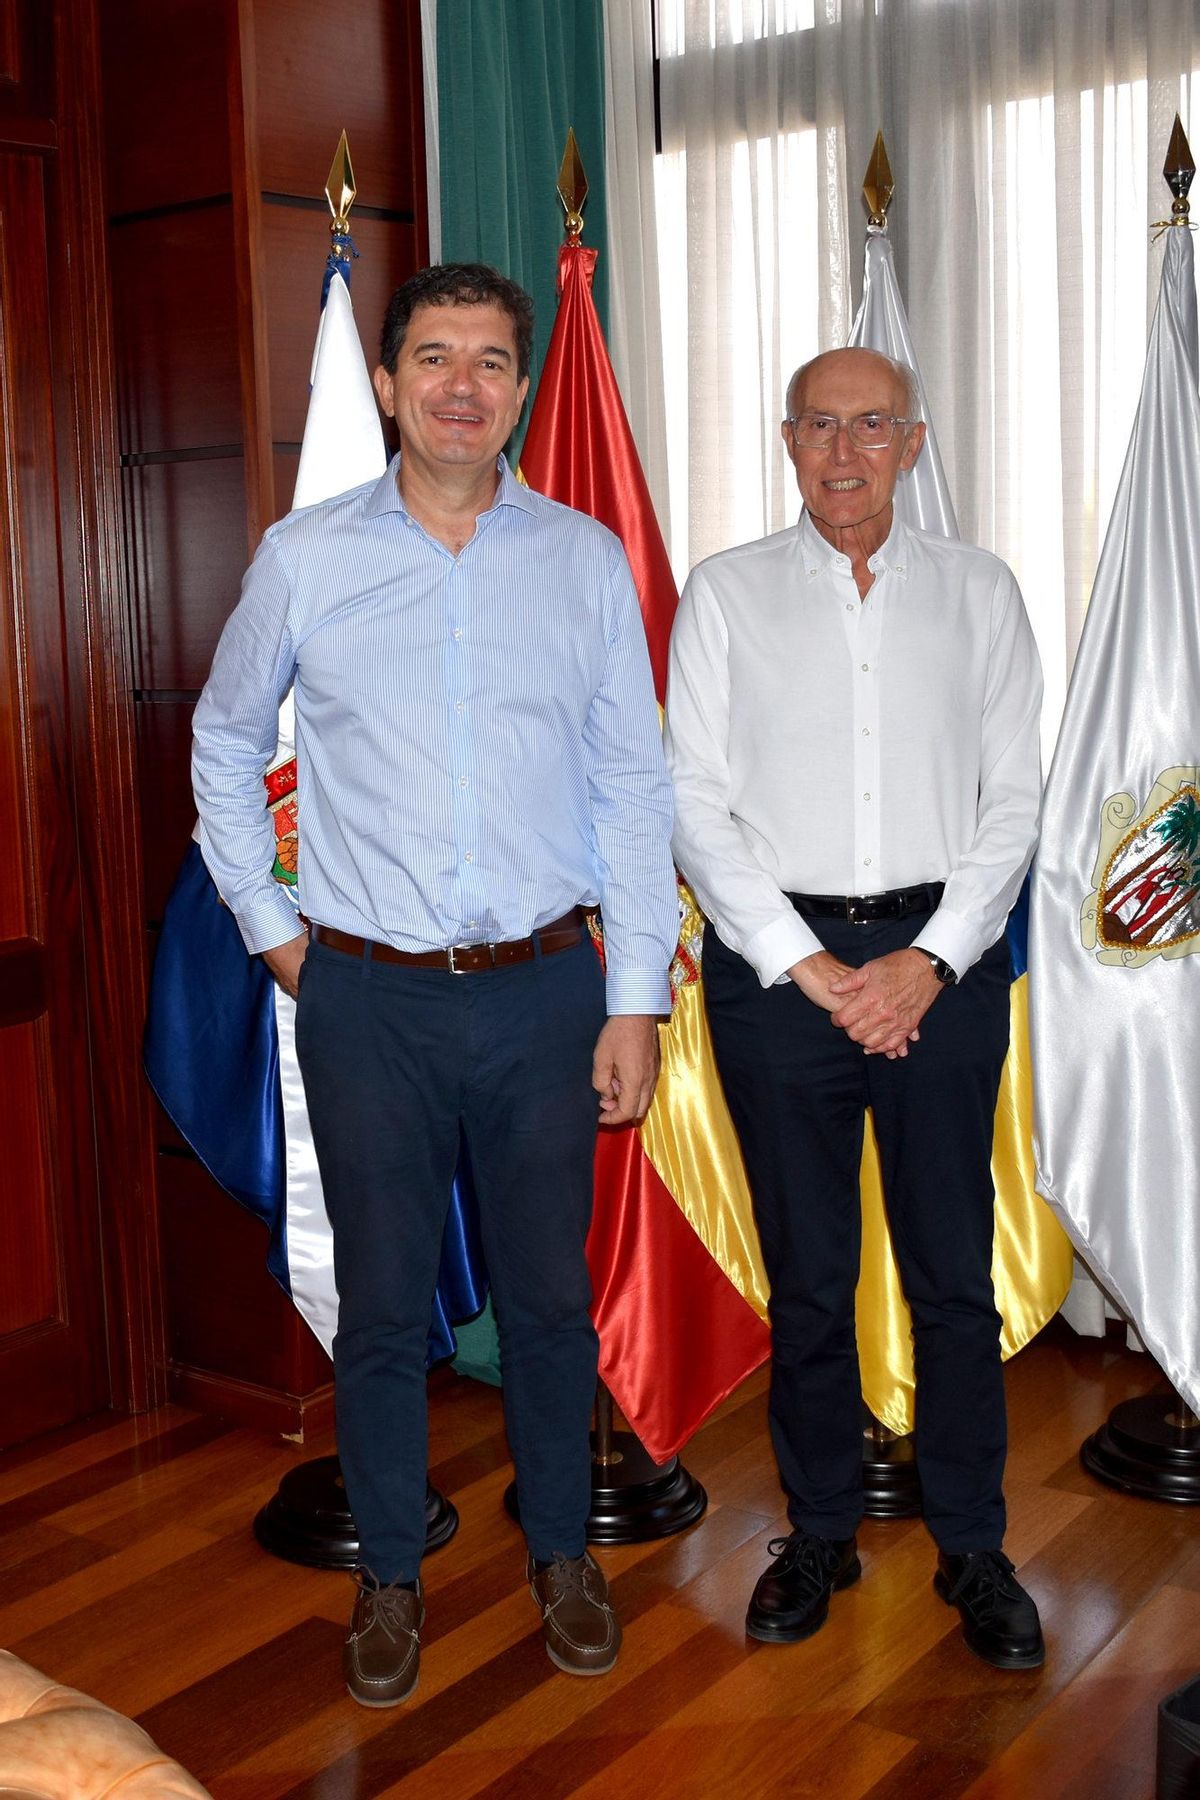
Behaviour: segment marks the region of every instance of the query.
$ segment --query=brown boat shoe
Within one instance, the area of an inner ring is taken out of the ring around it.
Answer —
[[[419,1631],[425,1618],[420,1582],[415,1592],[398,1585],[381,1585],[369,1569],[361,1568],[354,1573],[358,1589],[343,1652],[343,1670],[349,1694],[362,1706],[377,1708],[393,1707],[408,1698],[418,1685],[420,1655]]]
[[[606,1577],[588,1552],[574,1559],[557,1552],[548,1568],[538,1572],[530,1556],[527,1569],[531,1592],[541,1611],[547,1654],[554,1664],[567,1673],[584,1676],[605,1674],[614,1666],[621,1643],[621,1629],[609,1601]]]

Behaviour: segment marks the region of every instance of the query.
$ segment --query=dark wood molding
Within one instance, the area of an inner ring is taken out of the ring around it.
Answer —
[[[407,40],[407,67],[417,75],[414,81],[410,76],[408,91],[396,96],[397,116],[407,120],[410,140],[410,152],[414,178],[414,208],[416,268],[425,267],[429,261],[429,243],[427,189],[427,166],[423,96],[423,54],[420,0],[401,0]]]
[[[52,250],[71,334],[69,367],[59,358],[63,541],[78,544],[78,562],[65,572],[73,628],[68,648],[80,852],[88,886],[85,920],[87,1022],[93,1085],[112,1403],[138,1411],[159,1403],[165,1395],[165,1345],[149,1099],[140,1068],[145,999],[139,898],[142,890],[132,708],[133,665],[123,557],[105,221],[96,0],[60,0],[59,118],[61,122],[59,172],[65,226]]]
[[[45,947],[32,937],[0,941],[0,1029],[33,1020],[44,1012],[46,1004]]]
[[[253,557],[262,535],[275,518],[267,311],[263,273],[265,264],[257,120],[257,83],[253,0],[229,0],[231,53],[229,61],[229,118],[237,292],[238,332],[243,416],[246,499],[247,560]]]
[[[168,1366],[168,1388],[170,1400],[198,1411],[219,1416],[235,1424],[285,1436],[298,1443],[334,1425],[334,1390],[331,1382],[305,1395],[293,1395],[233,1377],[208,1372],[171,1362]]]
[[[7,119],[0,123],[0,152],[22,151],[53,152],[59,144],[58,132],[53,121],[41,118]]]

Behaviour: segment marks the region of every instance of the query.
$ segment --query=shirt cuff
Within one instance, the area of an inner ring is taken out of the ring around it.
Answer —
[[[789,911],[755,933],[747,943],[742,952],[743,957],[754,969],[763,988],[775,985],[795,963],[823,949],[823,945],[797,912]]]
[[[672,1009],[672,993],[669,977],[666,972],[643,970],[609,971],[606,977],[606,1003],[608,1016],[624,1015],[670,1016]]]
[[[954,971],[960,981],[983,951],[977,940],[977,934],[964,919],[939,907],[913,941],[913,947],[928,950],[946,962]]]
[[[281,889],[276,895],[257,903],[235,915],[237,924],[248,953],[254,955],[276,948],[302,934],[304,929],[299,917],[298,909]]]

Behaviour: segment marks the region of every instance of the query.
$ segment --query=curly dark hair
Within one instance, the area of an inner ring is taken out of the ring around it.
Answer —
[[[530,371],[534,313],[532,298],[521,287],[487,264],[447,263],[434,265],[418,271],[393,293],[386,311],[380,338],[380,361],[389,374],[393,373],[413,312],[422,305],[496,305],[512,320],[517,352],[517,380],[525,379]]]

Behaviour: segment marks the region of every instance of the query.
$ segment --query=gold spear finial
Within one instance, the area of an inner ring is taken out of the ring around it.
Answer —
[[[582,210],[588,191],[588,187],[573,127],[569,127],[563,156],[558,175],[557,190],[565,210],[565,233],[569,241],[579,241],[583,226]]]
[[[863,184],[862,193],[868,209],[870,225],[880,231],[887,231],[886,211],[894,193],[894,182],[882,132],[878,130]]]
[[[1155,242],[1162,231],[1172,226],[1190,227],[1188,193],[1195,174],[1196,167],[1179,114],[1176,114],[1163,168],[1163,175],[1173,195],[1172,217],[1168,220],[1154,222]]]
[[[343,129],[328,176],[325,191],[332,214],[331,233],[335,236],[346,236],[349,232],[349,214],[356,196],[356,189],[346,133]]]
[[[1196,167],[1179,114],[1176,113],[1163,170],[1164,177],[1174,196],[1173,214],[1186,215],[1189,209],[1187,196],[1195,174]]]

